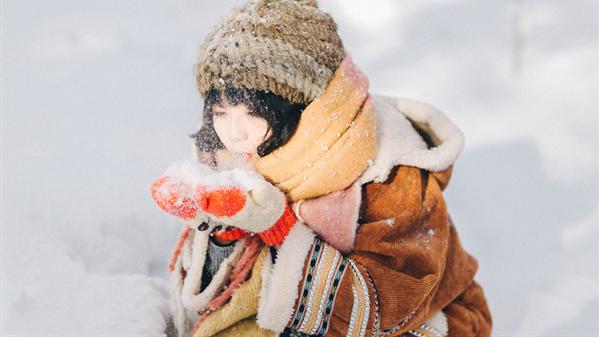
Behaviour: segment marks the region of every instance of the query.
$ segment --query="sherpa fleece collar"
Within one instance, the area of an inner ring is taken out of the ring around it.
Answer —
[[[371,182],[384,182],[394,166],[401,165],[417,167],[433,172],[445,170],[454,163],[463,149],[464,143],[464,137],[461,131],[444,113],[432,106],[425,103],[410,99],[380,95],[373,95],[376,114],[377,136],[377,155],[360,178],[362,185]],[[434,143],[434,147],[429,148],[412,124],[425,132]]]

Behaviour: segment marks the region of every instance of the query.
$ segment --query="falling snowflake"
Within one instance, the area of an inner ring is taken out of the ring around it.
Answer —
[[[431,238],[434,234],[434,230],[433,229],[429,229],[426,233],[426,235],[420,232],[416,234],[415,242],[416,244],[420,244],[424,245],[426,249],[430,249],[430,244]]]

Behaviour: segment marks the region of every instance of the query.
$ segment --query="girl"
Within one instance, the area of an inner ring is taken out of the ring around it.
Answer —
[[[367,77],[357,68],[343,46],[331,16],[319,10],[315,1],[287,0],[259,0],[234,9],[215,26],[202,45],[196,70],[197,86],[205,100],[203,122],[194,139],[194,161],[211,169],[183,169],[167,171],[166,176],[204,177],[183,181],[186,198],[174,198],[162,188],[169,179],[159,179],[151,191],[161,207],[187,221],[170,263],[173,278],[174,322],[180,336],[491,336],[492,319],[481,287],[474,279],[478,264],[462,247],[442,196],[464,142],[461,132],[444,114],[426,104],[410,100],[369,94]]]

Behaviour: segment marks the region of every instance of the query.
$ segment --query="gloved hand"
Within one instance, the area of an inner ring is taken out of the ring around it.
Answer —
[[[223,240],[234,240],[244,236],[249,232],[259,234],[264,242],[271,245],[280,245],[296,221],[295,215],[288,205],[285,195],[276,187],[268,182],[257,172],[238,169],[220,172],[215,171],[206,166],[191,162],[183,162],[171,166],[164,175],[152,184],[151,193],[158,206],[167,212],[181,218],[192,226],[200,225],[204,229],[212,229],[218,225],[228,225],[236,229],[223,231],[219,229],[212,233]]]
[[[238,169],[234,169],[222,174],[219,180],[223,182],[219,185],[208,186],[200,184],[194,186],[195,203],[201,211],[207,213],[214,221],[239,228],[252,233],[257,233],[265,243],[276,246],[281,244],[297,220],[289,205],[283,192],[255,172]]]
[[[155,181],[151,187],[151,193],[153,198],[159,207],[166,212],[186,220],[190,220],[194,219],[199,215],[197,206],[195,202],[195,197],[192,185],[180,179],[166,175],[164,175]]]
[[[228,228],[222,231],[222,227],[211,220],[207,214],[200,211],[196,203],[196,196],[193,190],[193,186],[179,177],[174,176],[164,175],[158,179],[152,184],[151,191],[152,197],[160,208],[166,212],[181,218],[191,227],[196,227],[200,230],[206,230],[210,229],[212,234],[223,240],[232,241],[237,240],[247,235],[248,233],[238,228]],[[210,227],[215,229],[214,231]]]

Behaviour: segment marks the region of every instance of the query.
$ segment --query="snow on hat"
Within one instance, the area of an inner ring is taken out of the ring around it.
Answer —
[[[235,7],[214,26],[200,47],[199,56],[194,71],[199,92],[204,98],[211,87],[224,87],[225,84],[257,90],[269,91],[279,95],[294,103],[307,104],[322,94],[345,55],[342,41],[337,33],[337,25],[330,15],[319,9],[316,0],[252,0],[241,6]]]

